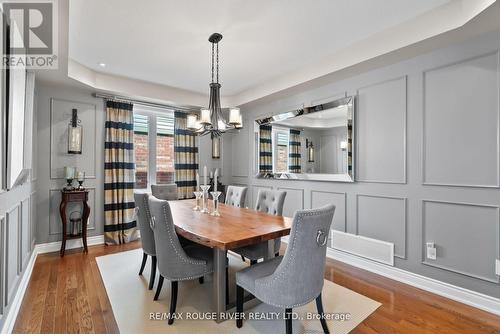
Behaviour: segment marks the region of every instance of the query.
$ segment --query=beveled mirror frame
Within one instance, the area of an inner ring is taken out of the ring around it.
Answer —
[[[256,177],[261,178],[273,178],[295,180],[328,181],[341,182],[354,182],[355,158],[355,96],[346,96],[346,97],[315,105],[310,107],[306,107],[276,114],[255,120],[255,131],[256,153],[254,156],[254,166],[256,166]],[[280,121],[334,108],[340,107],[345,105],[348,109],[347,110],[347,174],[307,173],[271,173],[263,174],[259,172],[258,165],[259,149],[258,140],[259,132],[258,130],[260,125],[271,124],[276,121]]]

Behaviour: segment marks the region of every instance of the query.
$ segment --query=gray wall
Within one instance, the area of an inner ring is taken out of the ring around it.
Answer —
[[[7,191],[0,192],[0,319],[0,329],[4,324],[6,315],[10,310],[13,299],[17,291],[35,245],[35,226],[37,214],[36,209],[36,173],[31,173],[27,182],[20,186]],[[34,91],[34,73],[29,73],[27,78],[24,147],[24,160],[23,164],[25,169],[36,169],[35,149],[33,144],[36,140],[36,113],[33,113]]]
[[[39,81],[37,85],[37,101],[39,118],[37,139],[39,188],[38,205],[39,219],[37,223],[36,240],[37,244],[61,240],[61,224],[59,212],[60,196],[60,191],[66,184],[63,170],[65,166],[74,166],[86,172],[85,187],[90,190],[89,203],[91,210],[88,226],[88,236],[97,236],[103,234],[104,219],[104,192],[103,188],[104,178],[104,132],[105,112],[103,99],[92,97],[93,91],[85,88],[55,85]],[[220,168],[223,175],[222,182],[227,183],[227,178],[230,173],[230,152],[217,159],[211,159],[211,143],[209,135],[200,139],[200,155],[199,160],[201,169],[206,164],[208,169],[215,168]],[[82,120],[83,134],[83,140],[82,155],[67,155],[67,130],[72,108],[78,108],[78,117]],[[81,209],[76,205],[67,209],[68,213]],[[224,139],[222,146],[227,145]]]
[[[246,126],[232,141],[232,183],[249,186],[247,205],[254,203],[258,188],[286,189],[285,215],[292,215],[295,209],[317,207],[330,201],[338,207],[332,228],[395,243],[395,267],[500,298],[499,277],[494,274],[495,259],[500,259],[499,125],[500,111],[499,59],[500,33],[495,32],[470,41],[346,79],[292,95],[281,94],[279,99],[271,99],[242,106]],[[357,95],[356,124],[357,156],[355,183],[314,182],[309,181],[263,180],[255,178],[253,121],[260,117],[293,109],[293,106],[308,105],[345,95]],[[425,242],[435,242],[437,249],[437,261],[424,258]]]
[[[91,210],[88,225],[88,236],[103,235],[104,205],[103,193],[104,127],[105,114],[103,100],[92,97],[90,90],[80,89],[70,87],[54,86],[43,83],[37,83],[38,135],[37,139],[38,149],[38,218],[36,233],[36,244],[61,240],[61,222],[59,214],[60,191],[66,184],[63,170],[65,166],[74,166],[86,172],[85,187],[89,189],[89,203]],[[72,108],[78,108],[78,117],[82,120],[83,134],[83,140],[82,155],[67,155],[67,130],[71,115]],[[77,205],[68,208],[68,213],[80,209]]]

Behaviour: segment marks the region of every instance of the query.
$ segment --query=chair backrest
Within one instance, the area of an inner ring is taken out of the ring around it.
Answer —
[[[180,243],[175,229],[170,206],[166,200],[160,200],[151,196],[149,199],[149,204],[152,221],[152,226],[156,247],[156,253],[158,268],[162,276],[170,280],[181,280],[189,278],[189,276],[199,272],[203,272],[206,266],[206,261],[202,260],[198,260],[190,257],[186,254]]]
[[[282,216],[284,202],[286,195],[286,191],[278,191],[263,189],[259,189],[256,203],[255,210],[262,212],[268,213],[273,215]]]
[[[177,200],[178,198],[177,185],[175,184],[164,184],[160,185],[151,185],[152,195],[157,198],[159,199],[166,200]]]
[[[151,217],[148,202],[149,194],[143,193],[134,192],[134,197],[136,208],[138,208],[137,217],[137,223],[139,227],[140,231],[142,247],[145,253],[152,256],[156,255],[156,251],[155,242],[152,230],[150,226]]]
[[[319,296],[322,290],[324,279],[325,261],[328,237],[335,209],[333,203],[317,209],[298,210],[294,215],[289,242],[283,258],[273,274],[256,280],[256,290],[263,289],[270,300],[265,302],[277,306],[288,307],[304,305]]]
[[[247,187],[238,186],[234,186],[230,185],[232,186],[228,186],[226,193],[225,204],[237,207],[244,207],[247,191]]]

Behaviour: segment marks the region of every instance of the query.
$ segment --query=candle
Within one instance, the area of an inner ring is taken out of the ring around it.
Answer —
[[[213,177],[213,171],[210,171],[210,175],[209,173],[210,177],[211,180]]]
[[[216,169],[214,175],[214,191],[217,192],[217,185],[218,173],[218,169]]]
[[[68,166],[64,167],[65,177],[67,179],[74,179],[75,169],[72,167],[66,167]]]
[[[203,171],[204,171],[204,185],[207,185],[207,168],[205,164]]]
[[[77,174],[77,181],[83,182],[85,178],[85,172],[81,171],[78,171]]]
[[[200,187],[199,182],[199,174],[200,173],[196,172],[196,191],[199,191],[199,185]]]

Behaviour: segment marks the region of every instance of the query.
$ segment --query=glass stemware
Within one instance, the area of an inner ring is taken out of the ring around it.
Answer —
[[[210,187],[210,185],[201,185],[200,187],[202,190],[202,208],[200,212],[205,213],[209,213],[208,206],[208,191]]]
[[[203,193],[200,191],[196,191],[194,192],[193,192],[195,196],[196,200],[196,206],[194,207],[193,208],[194,211],[200,211],[201,209],[200,204],[200,200],[202,196]]]
[[[220,216],[220,214],[218,210],[219,204],[219,200],[218,200],[221,193],[220,191],[214,191],[210,193],[212,195],[213,201],[213,212],[210,214],[213,216]]]

